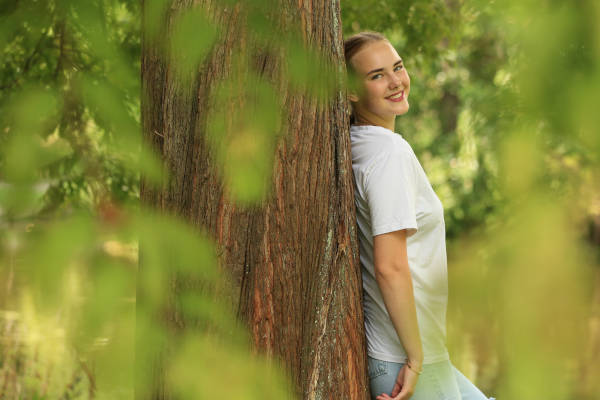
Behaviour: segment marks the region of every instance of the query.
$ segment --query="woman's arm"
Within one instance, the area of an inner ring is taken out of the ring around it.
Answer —
[[[375,276],[383,297],[386,308],[400,340],[407,353],[412,372],[422,371],[423,353],[416,312],[412,281],[408,261],[406,239],[406,229],[374,236],[374,262]],[[410,386],[416,383],[416,374],[412,377]],[[413,387],[407,388],[412,393]]]

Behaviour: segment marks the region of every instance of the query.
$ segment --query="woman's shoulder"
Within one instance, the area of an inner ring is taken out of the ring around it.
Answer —
[[[374,157],[378,159],[387,155],[404,155],[412,153],[412,149],[409,143],[400,134],[378,126],[352,126],[351,131],[352,135],[351,140],[353,156],[358,156],[361,158],[372,158]]]
[[[351,125],[350,130],[351,138],[353,143],[358,142],[370,142],[386,144],[390,144],[406,142],[403,138],[401,134],[380,126],[370,125]]]
[[[414,164],[414,154],[408,143],[399,135],[395,135],[379,141],[376,146],[372,146],[371,150],[367,152],[363,152],[360,156],[353,154],[353,163],[354,171],[365,177],[372,175],[376,171],[383,171],[388,169],[392,165],[395,167],[409,168],[409,170],[413,170]]]

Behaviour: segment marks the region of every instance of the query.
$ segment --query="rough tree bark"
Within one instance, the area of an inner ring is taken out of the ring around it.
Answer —
[[[292,377],[298,397],[310,399],[364,399],[368,396],[361,296],[361,285],[355,224],[350,146],[346,114],[347,106],[341,91],[326,107],[319,107],[311,97],[291,95],[283,81],[275,55],[265,53],[255,60],[265,78],[275,82],[288,116],[283,125],[282,139],[277,146],[273,165],[272,192],[261,207],[241,208],[231,201],[217,173],[214,158],[206,139],[206,124],[215,85],[231,73],[233,43],[244,36],[239,19],[241,8],[235,5],[224,8],[219,0],[201,0],[193,3],[205,9],[223,32],[205,59],[192,85],[182,82],[172,69],[158,45],[144,37],[142,45],[142,121],[144,138],[162,158],[172,178],[161,190],[152,189],[142,181],[141,198],[144,203],[180,216],[211,233],[219,248],[221,267],[230,270],[237,297],[233,304],[240,318],[248,324],[256,350],[279,359]],[[321,49],[339,66],[343,61],[339,0],[278,0],[276,17],[283,28],[288,20],[301,21],[304,42]],[[161,30],[168,33],[172,13],[189,6],[191,1],[171,0]],[[169,394],[159,388],[156,398],[170,398]]]

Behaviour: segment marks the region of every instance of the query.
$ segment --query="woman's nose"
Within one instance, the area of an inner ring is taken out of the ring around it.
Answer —
[[[401,84],[401,78],[395,75],[391,75],[391,77],[389,83],[389,88],[393,89],[394,88],[399,87]]]

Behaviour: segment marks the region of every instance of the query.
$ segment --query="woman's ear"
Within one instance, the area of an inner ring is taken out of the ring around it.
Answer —
[[[356,74],[352,71],[349,71],[348,77],[347,86],[348,99],[352,102],[358,102],[359,98],[358,93],[360,92],[361,88],[357,80]]]

